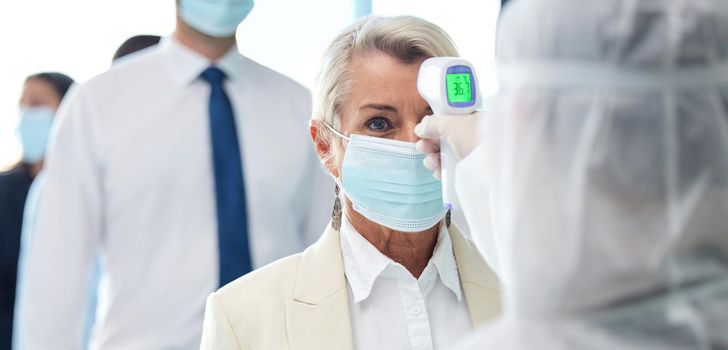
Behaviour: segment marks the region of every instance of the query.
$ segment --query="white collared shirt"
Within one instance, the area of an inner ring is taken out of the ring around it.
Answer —
[[[433,255],[419,279],[415,278],[405,267],[384,255],[354,229],[348,220],[343,218],[341,230],[341,246],[347,283],[354,349],[358,350],[379,349],[398,349],[427,350],[448,348],[472,329],[468,308],[461,288],[460,281],[449,232],[443,223],[441,227]]]
[[[26,267],[22,268],[15,342],[23,349],[81,349],[86,286],[94,257],[99,251],[102,271],[97,320],[91,342],[93,349],[198,349],[206,297],[218,287],[218,256],[216,210],[208,111],[210,88],[198,75],[212,63],[170,37],[157,47],[146,50],[115,65],[108,71],[73,89],[61,107],[38,192],[32,228],[22,252]],[[310,96],[307,90],[291,80],[240,55],[235,48],[215,64],[229,76],[224,85],[234,109],[241,149],[248,212],[249,238],[254,266],[258,267],[301,250],[320,236],[328,220],[333,197],[333,184],[323,171],[312,147],[307,126],[310,115]]]

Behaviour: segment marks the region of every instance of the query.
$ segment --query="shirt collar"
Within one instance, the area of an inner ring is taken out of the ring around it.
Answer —
[[[241,79],[244,74],[244,69],[245,59],[239,52],[237,46],[233,46],[225,55],[218,60],[214,62],[191,49],[185,46],[172,36],[163,39],[159,45],[165,57],[165,65],[176,83],[180,86],[186,86],[196,80],[205,69],[213,65],[217,66],[227,75],[228,79],[235,81]]]
[[[360,234],[351,224],[344,214],[341,227],[341,246],[346,277],[350,285],[355,303],[358,303],[368,298],[378,277],[382,275],[387,271],[397,267],[404,268],[399,264],[383,254]],[[430,289],[438,276],[445,287],[451,290],[460,302],[462,298],[459,276],[449,233],[445,225],[441,224],[437,242],[431,258],[425,270],[418,281],[422,290],[423,284],[428,284]]]
[[[455,258],[451,239],[447,228],[444,222],[441,225],[437,243],[434,250],[430,263],[436,267],[439,277],[443,284],[454,293],[458,300],[461,301],[462,297],[459,275]]]

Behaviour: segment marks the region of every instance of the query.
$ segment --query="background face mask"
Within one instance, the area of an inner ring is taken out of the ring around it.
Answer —
[[[239,24],[245,19],[252,9],[254,5],[253,0],[181,0],[178,7],[179,15],[186,24],[207,35],[215,37],[229,37],[234,35]]]
[[[433,177],[432,172],[426,169],[423,164],[424,154],[416,151],[414,143],[351,134],[346,150],[341,173],[343,191],[353,203],[353,209],[372,221],[394,230],[406,232],[420,232],[432,227],[442,219],[446,212],[442,202],[441,182]]]
[[[53,109],[46,107],[21,108],[20,117],[20,123],[17,130],[17,133],[21,143],[23,151],[23,161],[26,163],[35,163],[42,160],[45,152],[47,141],[53,121],[55,113]]]

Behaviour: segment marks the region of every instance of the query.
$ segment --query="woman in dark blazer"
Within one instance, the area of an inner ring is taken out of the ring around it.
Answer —
[[[55,113],[73,81],[70,77],[60,73],[39,73],[26,78],[20,101],[20,121],[17,133],[23,149],[23,160],[6,172],[0,172],[0,349],[10,349],[19,251],[25,202],[31,184],[42,168],[45,146]]]

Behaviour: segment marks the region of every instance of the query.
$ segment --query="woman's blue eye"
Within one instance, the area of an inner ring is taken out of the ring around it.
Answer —
[[[366,125],[370,130],[375,131],[386,131],[390,129],[391,125],[389,121],[385,118],[381,117],[377,117],[370,119],[366,124]]]

